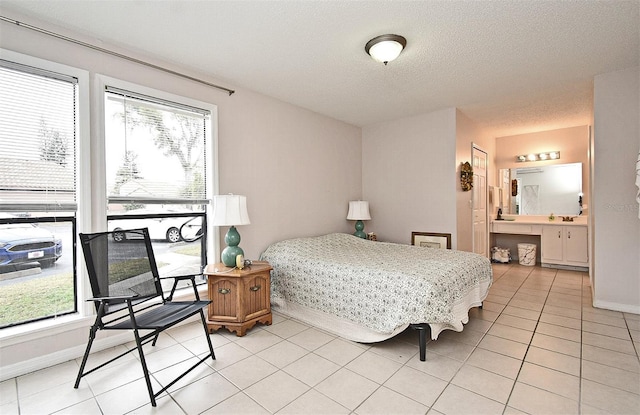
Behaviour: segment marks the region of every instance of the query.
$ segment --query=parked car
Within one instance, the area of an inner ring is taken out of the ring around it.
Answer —
[[[148,228],[151,239],[158,240],[165,240],[172,243],[180,242],[184,238],[190,239],[200,234],[202,220],[198,217],[194,219],[186,217],[156,217],[154,218],[138,218],[109,220],[108,225],[108,230],[114,232],[114,240],[118,242],[125,240],[125,233],[120,231],[129,229]],[[173,213],[177,212],[157,211],[151,211],[144,209],[128,211],[127,214],[136,215],[147,215]]]
[[[62,256],[62,241],[54,236],[51,232],[36,225],[31,223],[12,223],[10,224],[0,224],[0,266],[37,262],[44,268],[53,266],[56,261]]]

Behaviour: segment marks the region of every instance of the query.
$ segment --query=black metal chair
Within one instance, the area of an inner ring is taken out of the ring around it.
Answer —
[[[96,307],[97,315],[94,323],[90,329],[89,339],[74,387],[78,388],[81,378],[133,351],[138,351],[151,402],[155,406],[157,397],[208,358],[216,359],[203,311],[211,302],[200,300],[195,282],[195,275],[168,277],[174,279],[173,286],[168,297],[164,295],[154,256],[148,230],[144,229],[117,231],[124,234],[124,240],[114,237],[114,232],[107,232],[79,235],[89,276],[93,295],[88,301],[93,301]],[[151,342],[155,346],[158,337],[161,332],[197,314],[200,315],[209,349],[209,353],[158,392],[153,391],[142,345]],[[92,369],[85,372],[85,367],[96,333],[100,330],[131,330],[135,338],[136,347]],[[195,301],[171,301],[179,281],[190,280],[195,294]],[[149,331],[143,334],[139,331]]]

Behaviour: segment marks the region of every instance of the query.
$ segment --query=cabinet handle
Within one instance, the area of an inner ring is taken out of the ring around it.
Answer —
[[[250,287],[250,290],[255,292],[256,291],[257,291],[262,287],[259,285],[254,286]]]
[[[569,230],[568,232],[568,239],[572,238],[571,237],[571,234]]]
[[[561,238],[561,231],[558,231],[558,238]]]
[[[230,293],[231,291],[230,289],[226,288],[220,288],[222,289],[218,289],[218,291],[219,293],[224,295]]]

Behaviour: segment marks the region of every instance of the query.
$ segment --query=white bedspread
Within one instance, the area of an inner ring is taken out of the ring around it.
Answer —
[[[337,233],[317,237],[293,239],[274,243],[262,254],[261,259],[269,262],[273,268],[271,282],[271,301],[274,309],[354,341],[367,342],[380,341],[393,336],[411,324],[429,323],[434,341],[443,329],[461,331],[468,318],[468,309],[481,304],[487,294],[492,281],[492,269],[489,259],[473,253],[365,240],[351,235]]]

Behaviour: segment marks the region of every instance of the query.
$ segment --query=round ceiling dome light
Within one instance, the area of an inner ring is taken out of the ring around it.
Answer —
[[[366,43],[365,50],[373,59],[386,65],[388,62],[392,61],[398,57],[406,45],[406,39],[401,36],[393,34],[386,34],[375,37]]]

